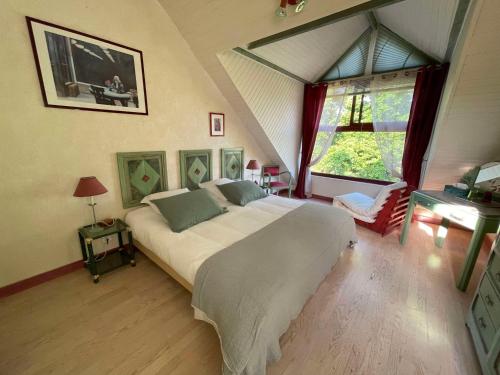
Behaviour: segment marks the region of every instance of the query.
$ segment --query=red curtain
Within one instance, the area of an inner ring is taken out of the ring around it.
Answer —
[[[306,198],[305,191],[305,184],[307,168],[311,160],[323,108],[326,96],[328,85],[326,84],[319,84],[317,85],[307,84],[306,83],[304,93],[302,128],[302,153],[298,177],[294,195],[299,198]]]
[[[441,96],[448,70],[450,64],[444,64],[439,66],[431,66],[422,68],[417,75],[411,109],[407,129],[402,162],[402,169],[403,179],[410,187],[419,188],[423,158],[428,146],[432,132]]]

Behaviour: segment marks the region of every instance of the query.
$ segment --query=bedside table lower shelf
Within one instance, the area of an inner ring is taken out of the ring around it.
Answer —
[[[129,264],[133,267],[136,265],[134,257],[129,254],[124,248],[123,250],[117,250],[110,253],[106,254],[102,260],[95,260],[95,267],[97,274],[97,278],[94,278],[94,280],[99,280],[99,276],[106,273],[110,272],[118,268]],[[89,269],[88,263],[85,263],[85,267]]]
[[[131,266],[135,266],[135,249],[133,245],[132,233],[126,223],[117,218],[115,222],[112,226],[100,230],[90,226],[83,227],[78,230],[83,259],[85,263],[85,267],[89,270],[95,283],[99,282],[100,275],[111,271],[119,267],[130,264]],[[117,235],[119,246],[118,250],[108,252],[102,255],[102,258],[94,255],[93,246],[93,241],[100,238],[106,237],[111,235]],[[127,232],[128,244],[124,246],[122,232]]]

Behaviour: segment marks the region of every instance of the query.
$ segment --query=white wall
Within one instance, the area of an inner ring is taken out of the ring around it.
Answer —
[[[500,70],[500,44],[498,40],[498,21],[500,17],[500,2],[496,0],[479,0],[471,2],[473,7],[467,24],[453,59],[430,151],[430,156],[424,180],[424,188],[433,189],[442,189],[445,184],[456,182],[469,168],[494,160],[500,160]]]
[[[122,207],[115,153],[123,151],[166,150],[167,156],[168,182],[171,189],[179,186],[178,149],[210,148],[214,150],[214,176],[219,176],[219,148],[244,146],[246,159],[255,158],[264,163],[269,159],[201,66],[163,8],[154,0],[61,1],[3,0],[0,4],[0,90],[2,94],[2,109],[0,113],[0,169],[1,173],[0,196],[0,287],[78,260],[81,256],[76,229],[90,221],[89,209],[84,199],[71,197],[80,176],[96,175],[109,191],[98,197],[98,217],[123,217],[126,211]],[[48,108],[44,108],[25,19],[26,15],[45,20],[142,50],[150,115],[143,116]],[[209,137],[208,114],[212,111],[226,113],[226,137]]]
[[[239,54],[233,51],[226,51],[217,55],[242,98],[254,115],[257,122],[256,126],[260,126],[263,130],[275,149],[280,160],[292,174],[296,176],[301,127],[304,85],[300,82]]]

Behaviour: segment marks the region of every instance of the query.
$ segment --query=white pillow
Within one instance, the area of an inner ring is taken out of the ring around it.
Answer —
[[[142,199],[140,203],[144,204],[148,204],[154,211],[160,215],[162,215],[157,206],[153,203],[151,201],[181,194],[189,192],[189,188],[184,188],[180,189],[165,191],[151,194],[146,196]]]
[[[230,203],[217,187],[217,185],[223,185],[225,184],[234,182],[233,180],[226,178],[220,178],[222,179],[218,179],[206,182],[199,184],[200,188],[204,188],[208,190],[214,198],[215,198],[220,202],[226,205]]]

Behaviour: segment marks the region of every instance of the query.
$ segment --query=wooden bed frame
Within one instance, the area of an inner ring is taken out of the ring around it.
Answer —
[[[191,293],[192,293],[193,287],[188,281],[181,276],[170,266],[159,257],[152,251],[135,239],[133,239],[134,246],[138,249],[144,254],[152,261],[169,275]]]

